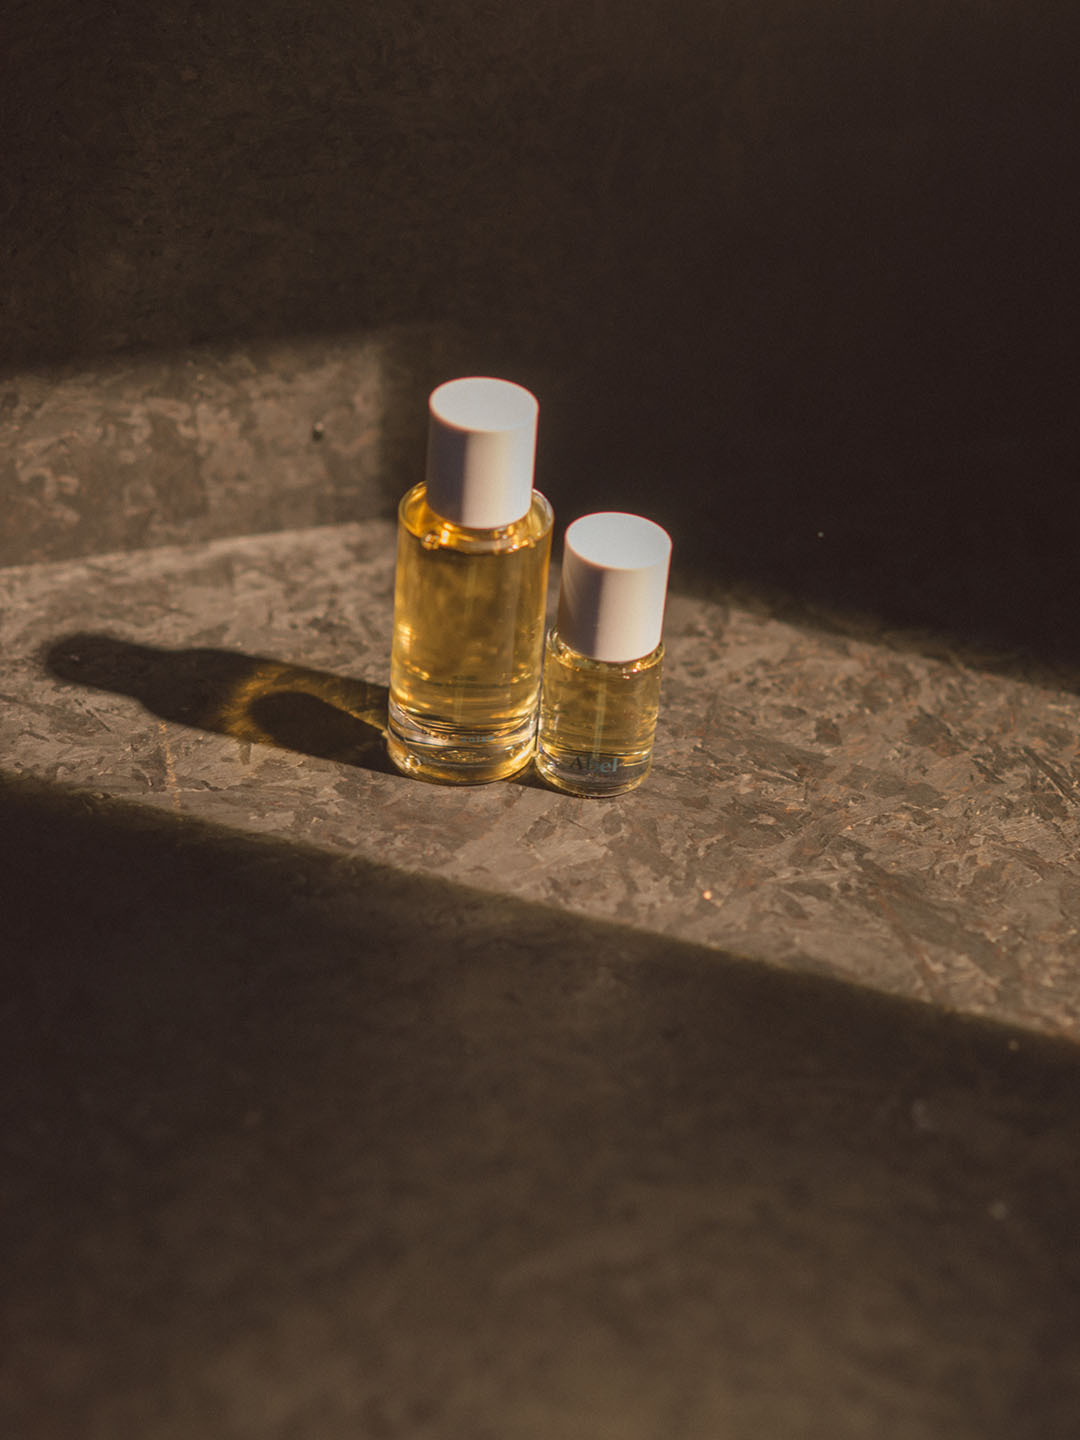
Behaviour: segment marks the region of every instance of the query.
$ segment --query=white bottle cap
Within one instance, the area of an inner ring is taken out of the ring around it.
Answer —
[[[531,507],[539,403],[531,392],[514,382],[484,377],[451,380],[434,389],[429,400],[429,433],[426,480],[428,505],[441,517],[465,528],[492,529],[510,525],[526,515]]]
[[[565,535],[557,629],[562,639],[573,649],[593,659],[620,663],[642,658],[657,648],[661,639],[672,543],[664,528],[640,516],[618,512],[603,512],[587,515],[570,524]]]

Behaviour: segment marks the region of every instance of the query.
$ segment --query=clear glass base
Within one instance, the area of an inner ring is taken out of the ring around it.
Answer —
[[[534,766],[542,778],[553,787],[576,796],[599,798],[623,794],[637,787],[647,777],[651,764],[651,755],[647,754],[642,758],[623,755],[600,756],[586,752],[565,750],[560,747],[548,749],[541,745],[537,750]]]
[[[527,765],[535,750],[535,714],[513,729],[489,733],[481,733],[430,720],[422,722],[409,715],[391,698],[387,734],[387,752],[392,762],[402,773],[434,783],[463,785],[487,783],[513,775]]]

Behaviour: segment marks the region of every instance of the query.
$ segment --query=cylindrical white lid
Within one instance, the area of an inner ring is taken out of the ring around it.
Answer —
[[[432,392],[429,402],[429,431],[426,480],[428,504],[440,517],[467,528],[492,529],[511,524],[525,516],[531,507],[539,403],[531,392],[514,382],[486,377],[471,377],[447,381]]]
[[[672,541],[664,528],[641,516],[618,512],[600,512],[581,517],[569,526],[565,536],[557,630],[564,641],[577,652],[602,661],[625,662],[641,658],[655,650],[661,641]]]

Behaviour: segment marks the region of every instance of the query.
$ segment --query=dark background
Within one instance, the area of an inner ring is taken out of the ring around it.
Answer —
[[[625,0],[542,0],[536,4],[355,3],[194,5],[178,0],[73,6],[9,3],[3,102],[5,315],[0,344],[8,370],[215,341],[344,336],[419,326],[398,390],[422,446],[422,387],[454,365],[506,373],[536,386],[545,407],[539,477],[564,519],[596,505],[646,509],[672,528],[683,564],[727,579],[777,586],[803,599],[1060,660],[1080,659],[1072,580],[1077,481],[1076,72],[1080,17],[1072,4],[989,0],[901,3],[681,0],[674,8]]]

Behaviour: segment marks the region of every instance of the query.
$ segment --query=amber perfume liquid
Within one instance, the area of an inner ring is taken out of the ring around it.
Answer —
[[[534,751],[553,515],[547,500],[536,491],[528,514],[513,524],[493,530],[473,530],[449,522],[429,509],[424,483],[411,489],[400,503],[387,749],[395,765],[404,772],[441,783],[481,783],[511,775],[527,764]]]
[[[640,784],[649,771],[659,706],[663,644],[641,659],[620,663],[591,659],[574,650],[553,630],[546,645],[536,768],[545,780],[556,788],[584,797],[622,794]]]

